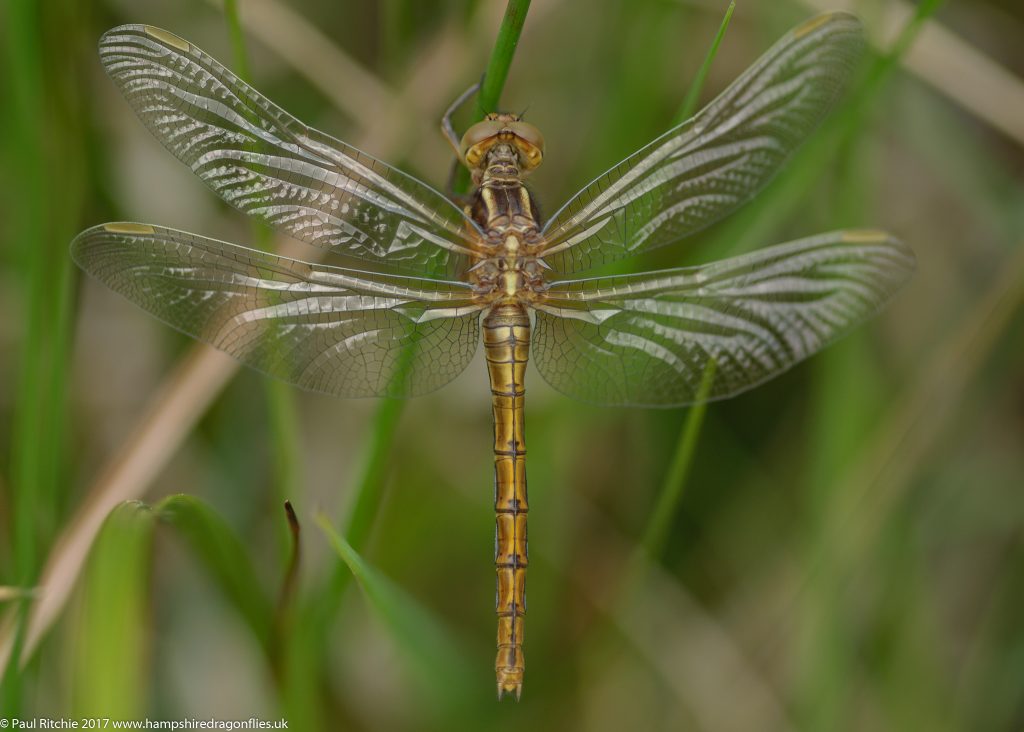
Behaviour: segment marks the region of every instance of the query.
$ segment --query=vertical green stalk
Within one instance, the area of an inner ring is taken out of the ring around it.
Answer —
[[[11,115],[11,155],[20,174],[22,205],[11,212],[16,241],[22,245],[18,263],[21,267],[25,308],[24,340],[20,357],[16,408],[12,437],[11,482],[13,510],[11,531],[16,583],[25,585],[31,581],[36,563],[35,527],[43,494],[42,478],[44,453],[42,416],[38,400],[43,396],[44,360],[48,344],[44,325],[50,308],[45,287],[45,258],[42,251],[44,240],[42,198],[44,188],[41,131],[39,126],[43,105],[40,92],[43,87],[41,50],[34,3],[27,0],[12,0],[8,8],[8,28],[7,39],[9,70],[8,82],[13,104]]]
[[[251,83],[251,75],[248,60],[246,43],[240,20],[237,0],[224,0],[224,14],[232,50],[233,65],[235,73],[247,83]]]
[[[371,440],[365,455],[363,472],[358,484],[359,488],[345,526],[345,537],[355,547],[365,547],[374,520],[380,503],[388,472],[388,463],[397,430],[398,422],[404,407],[404,401],[388,398],[383,401],[375,414]]]
[[[691,408],[679,436],[669,469],[661,488],[656,504],[641,542],[642,547],[649,561],[656,561],[662,552],[674,517],[683,495],[706,410],[706,401],[711,392],[716,372],[716,363],[711,359],[705,368],[695,401],[695,405]],[[714,39],[677,113],[674,124],[681,123],[693,115],[709,71],[729,25],[736,3],[730,2]]]
[[[270,424],[271,439],[274,449],[274,485],[278,495],[279,503],[296,498],[301,488],[301,477],[298,422],[293,394],[289,385],[275,379],[267,379],[265,388]],[[225,20],[228,30],[233,53],[234,72],[243,80],[251,84],[251,78],[246,43],[238,12],[237,0],[224,0]],[[258,246],[265,251],[271,250],[270,233],[266,226],[253,222],[251,229]]]
[[[727,30],[735,8],[735,0],[729,4],[717,33],[707,54],[693,81],[673,122],[675,124],[679,124],[690,118],[696,110],[700,93],[703,87],[715,56]]]
[[[655,562],[662,552],[673,520],[684,492],[707,405],[716,372],[716,361],[710,360],[706,367],[696,396],[695,403],[690,409],[677,443],[669,469],[660,491],[656,505],[642,539],[642,546],[649,560]]]
[[[319,679],[307,677],[315,666],[311,661],[315,658],[316,643],[322,643],[323,635],[319,635],[306,623],[293,623],[295,615],[281,604],[273,641],[275,672],[281,686],[281,702],[289,719],[298,728],[319,728],[323,725],[319,715],[317,693]],[[274,447],[274,484],[279,504],[284,501],[290,507],[301,486],[299,458],[299,431],[294,399],[290,386],[278,380],[267,380],[265,385],[272,443]],[[244,81],[251,81],[244,33],[242,29],[236,0],[224,0],[225,18],[232,46],[235,71]],[[266,251],[271,249],[270,230],[257,222],[253,222],[252,231],[259,247]],[[292,568],[297,554],[296,533],[289,538],[282,530],[282,547],[292,545]],[[290,568],[286,574],[286,582],[294,585],[294,576],[289,580]],[[283,601],[292,605],[297,598],[290,597]]]
[[[39,252],[42,243],[41,192],[43,188],[40,132],[36,122],[41,109],[41,56],[34,4],[29,0],[12,0],[7,9],[8,88],[13,104],[10,111],[11,159],[21,172],[22,205],[12,212],[13,240],[22,243],[20,260],[25,288],[25,337],[22,347],[11,441],[10,527],[13,585],[28,586],[32,583],[37,562],[35,528],[42,497],[42,415],[34,403],[40,395],[42,380],[42,363],[46,347],[42,324],[45,318],[46,303],[39,283],[43,261]],[[5,716],[16,715],[20,701],[20,680],[15,659],[19,659],[25,607],[22,603],[18,620],[19,630],[2,685],[1,713]]]
[[[734,1],[728,6],[716,35],[703,60],[676,114],[671,122],[669,127],[674,127],[690,118],[696,109],[703,87],[712,64],[728,27],[735,5]],[[621,260],[606,269],[606,274],[628,274],[635,265],[627,260]]]
[[[149,637],[147,620],[152,566],[152,552],[157,513],[149,506],[136,502],[126,502],[115,508],[108,516],[90,552],[89,560],[81,584],[81,603],[75,617],[75,642],[71,648],[69,693],[71,714],[78,718],[139,718],[147,711],[150,686],[148,656]]]
[[[509,0],[492,51],[491,56],[478,92],[474,122],[482,120],[485,115],[498,109],[501,96],[522,31],[530,5],[530,0]],[[464,193],[468,190],[470,181],[469,172],[461,165],[457,171],[453,187],[456,192]]]
[[[373,524],[379,510],[387,481],[389,466],[400,416],[404,408],[404,401],[386,397],[375,414],[368,443],[363,454],[361,471],[356,484],[348,516],[344,523],[344,536],[356,551],[363,553],[367,544]],[[326,585],[319,594],[315,624],[325,633],[352,578],[346,564],[339,558]]]
[[[71,261],[66,248],[77,223],[83,189],[80,135],[82,114],[75,67],[70,62],[48,77],[41,5],[30,0],[14,0],[6,5],[6,49],[8,64],[8,117],[11,170],[17,170],[19,203],[8,212],[11,240],[22,247],[15,255],[24,306],[23,339],[18,356],[16,402],[11,432],[9,533],[13,566],[5,568],[17,586],[33,586],[38,571],[40,549],[49,542],[63,505],[62,474],[65,468],[67,380],[70,340]],[[9,717],[19,704],[20,682],[15,663],[20,656],[23,604],[15,644],[0,693],[0,709]],[[78,28],[79,5],[72,3],[54,3],[49,15],[67,28]],[[72,58],[75,33],[64,36],[63,57]]]
[[[274,448],[274,482],[280,502],[293,501],[302,495],[302,473],[300,453],[299,419],[292,387],[284,382],[274,379],[268,379],[265,386],[270,424],[270,433]]]
[[[497,109],[513,58],[530,5],[530,0],[509,0],[481,86],[477,99],[477,119],[482,119],[484,115]]]
[[[850,583],[839,561],[836,526],[851,518],[841,508],[848,504],[836,492],[844,489],[835,480],[867,435],[878,411],[880,390],[878,365],[871,356],[865,332],[853,333],[812,360],[815,393],[810,402],[813,428],[803,441],[807,445],[802,490],[802,539],[807,582],[798,605],[798,673],[792,707],[802,729],[840,729],[853,712],[857,670],[857,644],[850,629],[855,626],[844,598]],[[867,207],[867,187],[874,178],[867,170],[863,144],[856,137],[843,146],[833,165],[836,171],[837,190],[825,214],[840,225],[876,220]],[[879,574],[888,577],[891,569],[879,567]]]

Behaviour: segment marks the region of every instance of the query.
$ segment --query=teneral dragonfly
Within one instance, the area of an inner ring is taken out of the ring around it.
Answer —
[[[835,13],[813,18],[792,30],[701,112],[631,155],[582,189],[544,223],[522,179],[542,162],[545,147],[539,131],[516,115],[492,114],[468,130],[457,149],[475,184],[471,204],[462,207],[422,182],[296,120],[191,43],[150,25],[113,28],[100,41],[101,62],[146,125],[165,146],[229,203],[303,242],[374,265],[369,272],[299,261],[155,225],[110,222],[84,231],[72,243],[73,258],[82,268],[175,328],[230,353],[241,362],[306,389],[344,397],[420,395],[449,383],[470,363],[482,334],[490,380],[494,427],[498,648],[496,667],[498,693],[522,693],[527,505],[524,433],[524,371],[531,348],[537,370],[555,389],[588,402],[621,405],[678,406],[693,403],[706,376],[705,399],[731,397],[790,368],[878,310],[909,276],[915,263],[911,251],[891,236],[874,230],[838,230],[701,266],[611,277],[572,278],[585,270],[678,241],[727,215],[754,196],[816,126],[846,84],[863,45],[861,24],[852,15]]]

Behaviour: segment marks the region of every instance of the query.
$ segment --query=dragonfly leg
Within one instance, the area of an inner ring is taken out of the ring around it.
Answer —
[[[458,109],[471,97],[476,94],[480,87],[479,82],[472,85],[453,102],[446,111],[442,119],[441,126],[442,133],[452,148],[456,157],[460,164],[464,164],[461,149],[461,141],[456,132],[452,123],[451,118]]]

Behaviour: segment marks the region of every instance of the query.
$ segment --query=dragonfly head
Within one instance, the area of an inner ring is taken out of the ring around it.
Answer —
[[[522,172],[527,173],[538,167],[543,160],[544,148],[543,136],[536,127],[523,121],[520,115],[504,113],[491,113],[482,121],[471,126],[463,136],[460,147],[464,161],[471,170],[476,170],[485,166],[487,161],[487,152],[496,144],[501,142],[513,145],[518,152]]]

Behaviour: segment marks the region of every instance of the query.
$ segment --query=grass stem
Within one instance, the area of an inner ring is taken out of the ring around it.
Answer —
[[[674,120],[673,124],[679,124],[690,118],[696,110],[700,95],[713,61],[731,20],[735,7],[735,1],[732,0],[727,8],[717,33],[692,83]]]
[[[509,0],[477,97],[476,110],[473,122],[482,120],[485,115],[498,109],[501,96],[526,18],[531,0]],[[469,172],[460,165],[456,172],[453,190],[460,194],[468,192],[470,180]]]
[[[280,381],[266,380],[265,391],[269,416],[271,440],[274,452],[274,485],[279,500],[283,502],[295,499],[301,492],[299,433],[297,412],[291,387]],[[244,81],[251,83],[250,68],[245,37],[240,18],[237,0],[224,0],[225,21],[231,41],[235,73]],[[260,249],[268,251],[273,247],[269,229],[260,223],[252,221],[251,231]]]
[[[530,5],[530,0],[509,0],[481,86],[477,99],[477,113],[478,119],[497,109],[500,99]]]
[[[696,403],[690,409],[679,437],[674,454],[642,541],[642,547],[649,560],[655,561],[662,552],[673,520],[684,492],[699,435],[707,407],[706,401],[713,385],[716,372],[716,362],[711,359],[705,369],[696,398]]]

